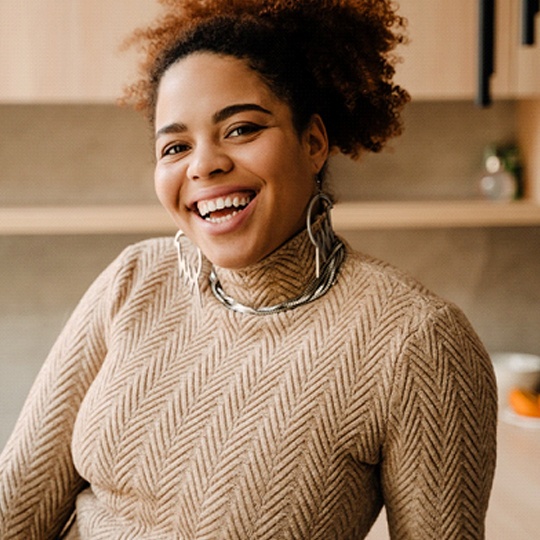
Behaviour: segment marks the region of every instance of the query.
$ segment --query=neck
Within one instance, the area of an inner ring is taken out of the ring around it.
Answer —
[[[316,251],[305,229],[280,248],[260,262],[240,270],[229,270],[217,267],[213,269],[210,280],[215,295],[228,307],[237,311],[258,314],[265,314],[288,310],[311,301],[325,294],[335,280],[339,267],[344,255],[344,247],[340,240],[335,240],[334,252],[322,269],[320,277],[316,276]]]

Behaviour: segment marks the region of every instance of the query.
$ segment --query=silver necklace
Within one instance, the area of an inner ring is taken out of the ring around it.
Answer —
[[[345,257],[345,245],[336,237],[335,242],[329,255],[321,269],[319,277],[313,280],[300,295],[289,300],[270,306],[255,308],[245,305],[237,301],[225,293],[214,268],[212,268],[209,278],[212,292],[219,301],[229,309],[240,313],[256,315],[266,315],[278,313],[292,309],[311,302],[322,296],[330,289],[337,279],[337,274],[342,263]]]

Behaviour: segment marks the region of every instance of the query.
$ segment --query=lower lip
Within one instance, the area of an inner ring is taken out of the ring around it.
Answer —
[[[201,218],[203,230],[210,235],[220,235],[235,232],[244,225],[245,221],[253,214],[258,196],[255,196],[246,207],[231,218],[219,223],[214,223],[208,220]]]

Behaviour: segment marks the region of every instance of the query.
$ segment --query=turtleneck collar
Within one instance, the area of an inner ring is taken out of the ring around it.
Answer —
[[[237,270],[215,267],[216,273],[226,294],[232,297],[237,301],[254,308],[274,305],[291,299],[302,293],[315,278],[315,249],[309,238],[307,231],[304,229],[271,254],[253,265]]]

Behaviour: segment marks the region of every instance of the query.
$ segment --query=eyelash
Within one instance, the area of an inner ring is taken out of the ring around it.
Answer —
[[[257,124],[248,123],[237,126],[233,129],[228,132],[226,137],[239,137],[243,135],[251,135],[259,132],[265,128]],[[236,135],[232,135],[235,133],[241,131]]]
[[[185,144],[182,144],[176,143],[164,149],[163,154],[163,156],[173,155],[180,154],[188,150],[189,146]]]

